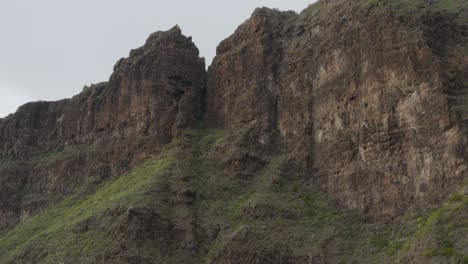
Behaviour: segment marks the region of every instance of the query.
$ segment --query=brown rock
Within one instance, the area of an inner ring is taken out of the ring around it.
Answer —
[[[230,37],[219,45],[218,54],[208,72],[207,101],[208,117],[225,128],[250,128],[256,131],[255,137],[260,145],[274,144],[285,150],[291,151],[306,163],[308,177],[342,205],[368,213],[378,218],[387,219],[401,214],[410,206],[427,206],[438,202],[459,183],[468,177],[467,116],[465,97],[468,72],[467,49],[459,47],[459,43],[466,43],[467,25],[456,21],[454,15],[419,12],[409,14],[387,7],[377,7],[358,1],[344,4],[344,0],[324,2],[318,4],[304,11],[298,16],[294,13],[260,9]]]
[[[21,219],[21,208],[28,207],[28,196],[41,196],[40,205],[34,203],[31,210],[37,211],[52,197],[62,197],[84,182],[84,175],[97,175],[102,178],[111,173],[120,173],[139,163],[148,156],[156,153],[184,128],[193,126],[202,113],[202,102],[205,86],[205,65],[191,39],[182,35],[180,30],[177,26],[168,31],[153,33],[143,47],[131,51],[129,57],[118,62],[108,83],[86,86],[82,93],[72,98],[56,102],[37,102],[24,105],[14,114],[0,120],[0,158],[5,164],[0,170],[0,204],[4,204],[5,215],[0,222],[0,228],[13,225]],[[40,155],[45,156],[44,160],[36,161],[29,158]],[[58,152],[60,157],[54,158],[50,153]]]

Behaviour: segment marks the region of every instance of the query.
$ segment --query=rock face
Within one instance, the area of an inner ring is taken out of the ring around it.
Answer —
[[[226,127],[249,127],[255,130],[260,144],[283,142],[282,147],[297,153],[297,157],[307,164],[307,176],[341,204],[382,219],[399,215],[411,206],[427,206],[435,203],[468,175],[466,88],[468,74],[466,60],[468,56],[467,49],[459,47],[460,43],[466,43],[467,25],[455,21],[455,15],[418,13],[410,15],[386,8],[359,3],[345,4],[341,1],[329,1],[320,9],[315,6],[304,11],[300,15],[259,8],[248,21],[218,47],[218,54],[209,70],[208,89],[208,114]]]
[[[200,116],[205,77],[204,62],[198,56],[198,50],[189,38],[182,36],[179,28],[175,27],[167,32],[158,32],[150,36],[144,46],[130,52],[130,57],[119,61],[114,68],[114,72],[109,82],[86,87],[82,93],[72,99],[58,102],[46,102],[32,103],[22,106],[16,114],[1,121],[0,140],[2,147],[0,154],[2,159],[24,159],[36,154],[61,148],[68,145],[88,143],[93,143],[105,139],[123,140],[132,137],[145,137],[159,145],[167,144],[178,129],[194,123]]]
[[[14,114],[0,120],[0,159],[4,161],[0,169],[0,222],[0,228],[15,225],[31,210],[35,212],[44,207],[50,196],[63,196],[83,183],[83,174],[105,177],[112,172],[119,173],[139,163],[147,157],[157,152],[184,128],[194,125],[202,113],[202,101],[205,88],[205,67],[204,60],[200,58],[198,50],[189,38],[182,35],[178,26],[166,32],[158,32],[151,35],[143,47],[131,51],[129,57],[118,61],[109,82],[85,87],[82,93],[70,99],[57,102],[44,102],[30,103],[23,106]],[[69,157],[47,159],[49,154],[66,152]],[[41,197],[30,205],[29,196]],[[31,158],[41,155],[47,160],[35,160]]]
[[[368,244],[359,253],[341,239],[333,229],[363,241],[374,240],[378,235],[362,232],[364,224],[398,223],[403,215],[437,207],[468,178],[468,6],[462,1],[405,1],[329,0],[316,3],[299,14],[260,8],[217,48],[217,55],[207,71],[196,47],[177,27],[152,34],[143,47],[131,51],[129,57],[118,62],[108,82],[85,87],[82,93],[70,99],[54,102],[37,102],[24,105],[14,114],[0,120],[0,235],[0,263],[42,262],[47,263],[153,263],[160,261],[174,263],[338,263],[367,255]],[[45,232],[47,239],[60,237],[69,244],[86,246],[69,260],[62,256],[79,247],[68,248],[58,245],[30,250],[32,242],[21,234],[47,227],[44,213],[27,222],[41,211],[64,215],[63,223]],[[439,210],[465,223],[467,202],[465,191]],[[449,248],[457,261],[466,254],[467,235],[461,231]],[[336,208],[347,208],[370,221],[361,222],[338,212]],[[406,254],[397,261],[424,263],[428,260]],[[379,249],[372,252],[389,262],[380,250],[391,243],[377,239]],[[88,234],[95,235],[113,247],[93,243]],[[322,191],[335,207],[331,209],[316,193]],[[417,227],[435,227],[431,219]],[[143,162],[156,158],[157,163],[139,167]],[[437,255],[446,255],[446,251],[425,251]],[[435,234],[425,245],[438,241]],[[146,254],[138,251],[143,244]],[[83,208],[93,212],[86,215]],[[97,254],[93,249],[106,251]]]

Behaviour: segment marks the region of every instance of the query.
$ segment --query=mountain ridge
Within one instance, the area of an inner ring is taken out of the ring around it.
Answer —
[[[176,27],[152,34],[143,47],[131,51],[128,57],[117,62],[109,82],[89,86],[72,99],[25,104],[14,114],[0,120],[0,237],[2,263],[314,263],[435,262],[466,261],[466,201],[468,113],[466,100],[468,64],[466,9],[464,1],[447,0],[413,5],[416,1],[336,1],[318,1],[299,14],[262,8],[217,47],[217,55],[207,70],[195,44]],[[398,3],[409,7],[404,11]]]

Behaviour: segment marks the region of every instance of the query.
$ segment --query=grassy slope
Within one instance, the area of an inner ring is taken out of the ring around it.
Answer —
[[[165,156],[155,160],[151,160],[132,172],[102,186],[93,195],[75,195],[44,211],[24,224],[19,226],[0,239],[0,254],[2,263],[14,262],[20,256],[27,254],[34,255],[45,263],[57,263],[57,261],[84,259],[92,259],[113,243],[112,239],[106,229],[112,227],[104,225],[107,220],[104,213],[108,209],[119,207],[144,206],[150,203],[150,197],[145,191],[146,187],[161,180],[164,171],[169,165],[171,161],[171,156]],[[99,220],[104,229],[97,228],[83,234],[75,234],[74,230],[80,223],[94,217],[101,217]]]
[[[166,147],[163,153],[127,174],[104,183],[93,192],[83,190],[41,213],[0,238],[0,263],[27,263],[33,260],[42,263],[86,263],[104,259],[104,255],[123,244],[130,248],[126,254],[144,255],[147,259],[160,260],[164,263],[173,263],[173,258],[158,247],[121,239],[118,228],[128,215],[112,211],[127,211],[133,208],[149,208],[176,219],[178,207],[171,208],[174,190],[187,189],[196,193],[196,200],[188,206],[195,216],[198,263],[216,263],[230,254],[285,251],[293,259],[299,260],[305,256],[325,251],[330,257],[343,263],[372,263],[392,261],[403,262],[413,259],[423,262],[437,259],[444,260],[467,261],[466,247],[468,200],[466,189],[455,195],[440,208],[425,216],[415,215],[407,216],[404,223],[394,226],[373,226],[353,213],[333,206],[321,194],[310,189],[299,179],[281,177],[283,165],[288,161],[287,156],[275,155],[267,158],[266,164],[259,169],[254,177],[247,179],[226,176],[223,164],[243,148],[238,143],[243,134],[201,130],[192,132],[189,136]],[[218,226],[220,230],[216,236],[211,236],[209,232]],[[187,180],[180,176],[188,173],[195,175]],[[162,245],[171,249],[172,244]],[[252,238],[243,240],[238,237]]]
[[[446,260],[450,259],[455,263],[459,262],[468,263],[468,182],[461,189],[461,190],[452,195],[441,207],[428,213],[423,216],[413,215],[407,215],[409,221],[413,220],[413,226],[410,230],[410,233],[406,236],[403,244],[400,249],[397,260],[402,261],[413,258],[423,261],[425,259],[435,259]]]

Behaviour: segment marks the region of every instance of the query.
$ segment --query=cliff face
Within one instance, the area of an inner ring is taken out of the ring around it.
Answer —
[[[393,217],[402,213],[411,206],[421,207],[436,203],[463,179],[467,177],[467,131],[466,88],[468,72],[466,62],[468,55],[466,47],[466,25],[455,21],[456,15],[400,12],[374,5],[351,4],[340,1],[318,3],[299,15],[258,8],[251,19],[218,47],[218,55],[209,71],[208,88],[208,114],[213,114],[216,121],[227,127],[249,127],[255,129],[260,144],[280,143],[282,148],[291,150],[307,165],[306,175],[311,181],[320,185],[330,196],[346,207],[369,213],[377,218]]]
[[[158,32],[151,35],[143,47],[131,51],[129,57],[118,61],[109,82],[85,87],[82,93],[70,99],[57,102],[44,102],[30,103],[23,106],[14,114],[0,121],[0,158],[2,162],[0,169],[0,229],[6,226],[13,226],[23,219],[45,207],[50,200],[68,194],[75,188],[83,184],[88,176],[98,177],[98,181],[114,173],[120,173],[138,164],[151,155],[155,154],[184,128],[194,125],[202,114],[202,98],[205,87],[205,65],[191,39],[182,36],[179,28],[175,27],[167,32]]]
[[[160,263],[309,263],[366,261],[427,263],[445,256],[457,261],[467,255],[466,215],[468,205],[463,181],[468,178],[468,31],[466,2],[453,0],[394,2],[334,0],[317,2],[299,14],[260,8],[217,48],[217,55],[206,73],[204,63],[191,39],[182,35],[178,27],[151,35],[145,45],[117,63],[109,82],[85,87],[82,93],[68,100],[30,103],[0,122],[0,232],[0,263]],[[441,205],[457,189],[457,194]]]
[[[145,137],[159,145],[167,144],[176,133],[177,129],[194,123],[200,116],[205,77],[204,62],[198,56],[198,50],[189,38],[182,36],[179,28],[175,27],[167,32],[159,32],[151,35],[143,47],[131,51],[130,57],[119,61],[114,68],[114,72],[108,83],[103,83],[86,87],[83,92],[72,99],[58,102],[44,102],[32,103],[22,106],[17,113],[2,120],[1,127],[2,159],[24,159],[69,145],[93,143],[107,139],[122,140],[132,137]]]

